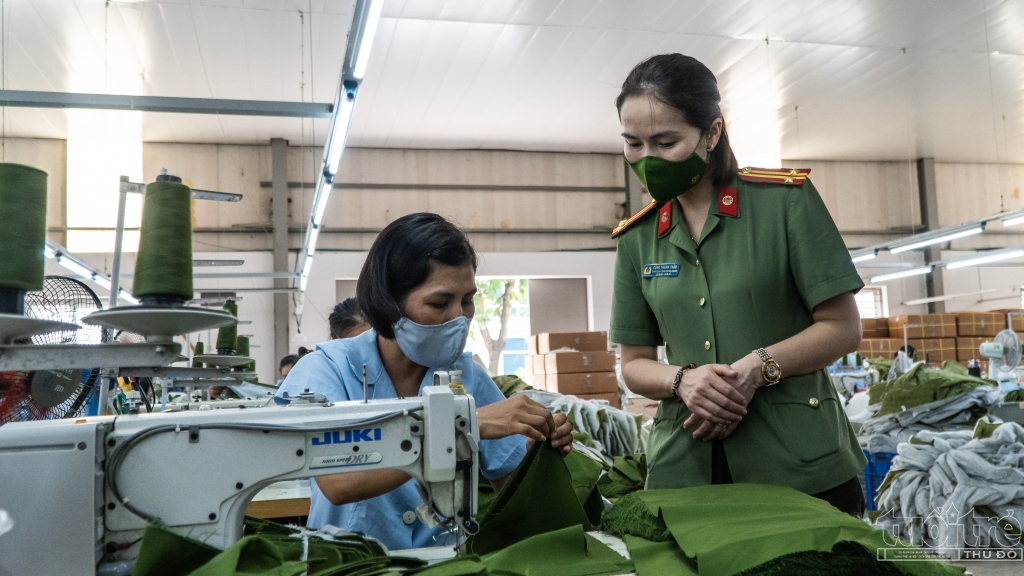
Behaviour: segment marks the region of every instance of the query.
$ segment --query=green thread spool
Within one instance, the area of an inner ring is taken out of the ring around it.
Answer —
[[[195,344],[194,357],[199,356],[204,354],[204,343],[200,341]],[[203,368],[205,364],[196,360],[193,360],[192,365],[193,368]]]
[[[44,280],[44,250],[46,235],[47,189],[47,173],[31,166],[9,163],[0,163],[0,237],[0,250],[4,256],[0,260],[0,313],[15,314],[24,314],[24,298],[27,291],[42,290]]]
[[[250,339],[246,336],[241,335],[237,336],[236,355],[241,356],[250,356]],[[241,367],[238,371],[245,372],[255,372],[255,363],[254,361]],[[249,380],[254,382],[255,378]]]
[[[179,305],[193,298],[191,189],[180,183],[180,178],[163,175],[146,187],[138,254],[136,260],[132,294],[145,304],[152,305]]]
[[[238,337],[237,334],[237,324],[219,328],[216,342],[217,354],[224,355],[235,355]],[[223,310],[229,313],[236,318],[238,314],[238,308],[236,303],[229,299],[223,306]]]

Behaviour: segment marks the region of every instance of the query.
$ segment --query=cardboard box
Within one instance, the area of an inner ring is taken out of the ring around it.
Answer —
[[[862,356],[868,358],[873,358],[882,357],[888,359],[893,359],[899,348],[903,346],[903,340],[894,338],[863,338],[857,352]]]
[[[916,349],[917,356],[917,360],[926,362],[930,365],[939,365],[947,360],[957,360],[957,342],[956,338],[940,338],[936,339],[916,339],[908,340],[908,344]]]
[[[613,408],[620,408],[619,400],[619,396],[617,392],[612,393],[588,394],[575,394],[578,398],[586,400],[607,400]]]
[[[546,375],[542,373],[543,374],[534,374],[532,378],[533,382],[532,387],[538,390],[546,390]]]
[[[571,395],[610,393],[617,392],[618,388],[618,382],[615,372],[603,372],[599,373],[576,373],[547,375],[545,379],[546,385],[545,390],[562,394],[573,394]]]
[[[862,334],[863,338],[888,338],[890,335],[887,318],[862,318]]]
[[[526,374],[534,374],[534,355],[526,355],[524,362],[524,370]]]
[[[581,352],[590,351],[604,351],[608,350],[607,332],[564,332],[562,333],[543,333],[536,335],[537,341],[537,354],[545,354],[563,348],[570,348]]]
[[[1020,309],[998,309],[991,312],[1001,314],[1005,318],[1011,313],[1015,314],[1008,317],[1009,323],[1009,327],[1017,333],[1024,332],[1024,310]]]
[[[922,314],[918,315],[904,315],[888,319],[889,337],[894,338],[903,338],[905,330],[907,338],[921,339],[926,338],[955,338],[957,334],[957,317],[953,314]],[[912,327],[904,328],[908,325]]]
[[[991,339],[982,337],[959,337],[956,339],[957,353],[957,361],[962,363],[973,359],[984,360],[979,351],[981,344]]]
[[[573,352],[551,353],[545,355],[545,370],[546,374],[609,372],[615,371],[616,358],[615,353],[610,351],[598,352]]]
[[[535,375],[546,373],[545,360],[545,355],[527,355],[527,366],[529,366],[529,372]]]
[[[528,341],[528,354],[533,355],[538,355],[538,335],[531,335]]]
[[[961,337],[993,337],[1000,331],[1006,328],[1006,315],[993,312],[959,312],[957,315],[957,335]]]

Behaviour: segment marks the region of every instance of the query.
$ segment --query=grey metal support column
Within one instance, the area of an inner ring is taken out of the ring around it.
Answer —
[[[288,219],[288,207],[287,140],[275,138],[271,139],[272,185],[273,260],[275,273],[289,272],[288,260],[289,242]],[[279,292],[274,294],[274,367],[276,376],[277,362],[290,353],[289,338],[289,305],[290,293]],[[291,280],[278,278],[274,280],[274,288],[288,288]]]
[[[638,211],[643,207],[644,203],[642,194],[643,188],[641,183],[627,163],[624,160],[623,165],[625,175],[626,195],[625,213],[623,218],[627,218]]]
[[[919,190],[919,201],[922,224],[926,230],[935,230],[941,227],[939,223],[934,158],[922,158],[917,160],[917,170]],[[944,294],[942,275],[941,269],[936,269],[930,274],[926,275],[926,289],[928,297],[940,296]],[[934,245],[924,249],[925,262],[933,262],[941,260],[941,245]],[[930,313],[943,313],[945,309],[944,302],[934,302],[928,304]]]

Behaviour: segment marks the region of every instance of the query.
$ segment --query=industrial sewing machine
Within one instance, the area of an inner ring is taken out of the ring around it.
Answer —
[[[12,515],[14,529],[0,537],[0,575],[57,574],[70,576],[119,573],[115,567],[129,571],[147,522],[160,522],[175,532],[223,549],[241,538],[246,506],[261,488],[277,481],[324,475],[384,469],[400,469],[419,481],[425,502],[416,512],[425,522],[437,522],[463,533],[476,532],[479,432],[473,397],[456,394],[447,386],[430,386],[419,398],[331,403],[308,397],[290,405],[249,410],[209,410],[17,423],[0,427],[0,508]]]

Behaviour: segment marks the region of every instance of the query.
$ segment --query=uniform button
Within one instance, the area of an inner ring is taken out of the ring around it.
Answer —
[[[700,298],[699,303],[699,304],[702,308],[705,304],[705,298]]]
[[[415,522],[416,518],[416,513],[410,510],[405,512],[402,516],[403,522],[408,525],[410,525]]]
[[[810,398],[809,401],[809,405],[812,407],[818,407],[820,401],[816,398]]]
[[[699,266],[700,265],[700,261],[698,260],[696,260],[695,263],[696,266]]]
[[[711,344],[709,341],[705,341],[704,346],[706,350],[710,350]]]

